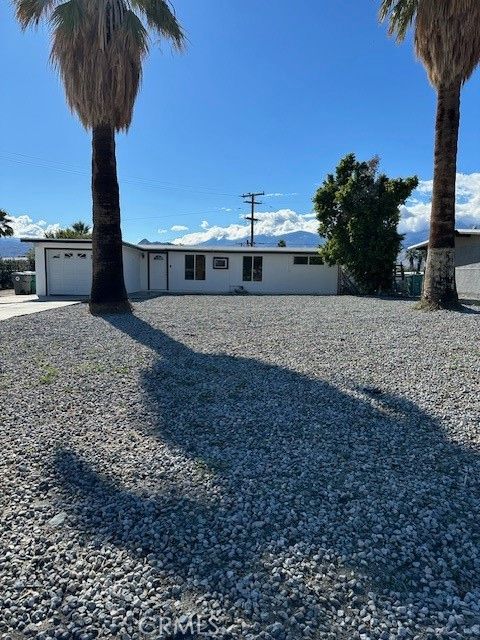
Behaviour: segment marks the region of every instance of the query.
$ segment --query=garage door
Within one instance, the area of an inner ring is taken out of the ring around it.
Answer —
[[[91,290],[92,268],[92,251],[81,249],[49,249],[46,251],[47,273],[47,295],[65,295],[88,296]]]

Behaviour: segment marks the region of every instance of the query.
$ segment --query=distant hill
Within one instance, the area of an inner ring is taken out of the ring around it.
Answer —
[[[280,240],[285,240],[287,247],[317,247],[321,244],[321,240],[317,234],[303,231],[296,231],[277,236],[260,234],[255,236],[255,240],[256,246],[277,246]],[[250,236],[236,240],[218,239],[220,240],[212,239],[200,244],[207,246],[236,246],[246,243]]]
[[[7,257],[18,257],[25,256],[28,252],[32,245],[30,244],[21,242],[18,238],[9,237],[7,238],[0,238],[0,258]]]
[[[297,231],[279,235],[255,235],[255,242],[258,247],[265,246],[277,246],[280,240],[285,240],[287,247],[293,248],[310,247],[315,248],[324,243],[323,240],[315,233],[303,231]],[[211,239],[199,244],[199,246],[238,246],[242,244],[246,245],[249,236],[234,240],[224,239]],[[403,243],[404,247],[423,241],[428,235],[428,231],[423,231],[419,232],[410,232],[406,234]],[[142,245],[157,244],[156,242],[152,242],[147,239],[143,239],[138,243]],[[164,244],[173,244],[171,243],[161,243]]]
[[[140,245],[148,245],[157,244],[170,245],[173,243],[167,242],[154,242],[147,240],[149,239],[144,238],[137,243]]]

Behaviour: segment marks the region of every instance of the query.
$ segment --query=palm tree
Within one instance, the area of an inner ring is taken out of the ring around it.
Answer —
[[[122,241],[120,221],[120,210],[115,149],[115,133],[129,128],[142,74],[142,64],[149,47],[148,30],[171,41],[179,51],[184,47],[184,33],[168,0],[18,0],[14,0],[17,17],[23,28],[38,24],[43,18],[50,24],[52,31],[51,59],[63,82],[68,103],[72,111],[76,113],[85,128],[92,130],[93,272],[90,307],[92,313],[129,311],[130,307],[123,276]]]
[[[89,225],[81,220],[78,220],[71,225],[71,229],[77,234],[78,234],[78,237],[86,237],[90,236],[91,229]]]
[[[416,54],[424,64],[430,81],[437,93],[437,108],[435,132],[434,171],[430,232],[422,304],[426,308],[454,308],[459,304],[455,281],[455,197],[457,150],[460,115],[460,95],[463,84],[469,79],[480,60],[480,2],[476,0],[381,0],[380,19],[389,21],[389,34],[396,34],[397,41],[403,41],[410,26],[414,23],[414,37]]]
[[[8,213],[0,208],[0,237],[12,236],[14,232],[12,228],[9,224],[10,221],[8,217]]]
[[[74,239],[91,238],[92,236],[90,226],[82,221],[77,221],[71,225],[71,227],[64,228],[60,228],[54,231],[50,231],[45,233],[45,238],[50,239]]]

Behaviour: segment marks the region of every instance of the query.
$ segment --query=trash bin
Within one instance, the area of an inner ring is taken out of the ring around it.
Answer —
[[[407,288],[408,293],[410,296],[417,297],[421,296],[423,287],[423,274],[410,274],[406,276]]]
[[[34,271],[27,271],[23,272],[15,272],[12,274],[12,278],[16,295],[27,295],[35,293],[36,289],[36,275]]]

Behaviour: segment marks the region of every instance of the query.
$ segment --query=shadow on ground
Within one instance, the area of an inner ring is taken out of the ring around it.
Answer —
[[[239,616],[251,623],[256,618],[262,629],[280,618],[291,637],[301,637],[297,621],[344,638],[338,610],[350,611],[372,597],[399,606],[429,602],[430,612],[440,611],[456,597],[466,599],[480,587],[477,547],[480,538],[478,460],[473,452],[451,442],[435,420],[406,399],[372,388],[352,389],[347,393],[325,382],[252,359],[197,353],[135,316],[109,318],[110,325],[158,354],[156,365],[142,374],[146,431],[188,458],[199,472],[204,471],[206,486],[212,487],[212,498],[195,497],[191,491],[165,491],[162,485],[147,495],[133,494],[113,480],[102,475],[71,450],[58,450],[55,472],[65,494],[66,510],[73,516],[77,527],[101,544],[107,541],[141,558],[188,593],[214,593],[223,610],[235,605]],[[422,616],[427,626],[430,613]]]

